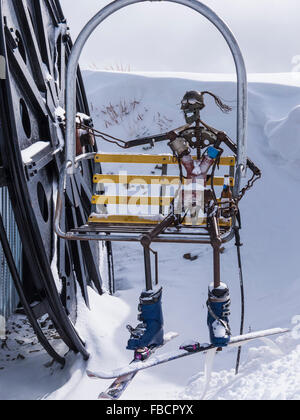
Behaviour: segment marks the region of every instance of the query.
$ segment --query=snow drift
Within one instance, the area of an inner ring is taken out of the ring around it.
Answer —
[[[278,120],[272,120],[267,122],[265,126],[265,133],[268,139],[270,148],[276,152],[280,156],[284,159],[289,162],[296,163],[300,163],[300,105],[292,109],[287,116],[282,119]]]

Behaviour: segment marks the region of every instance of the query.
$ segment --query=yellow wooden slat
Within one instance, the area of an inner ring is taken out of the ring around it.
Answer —
[[[174,155],[154,155],[138,154],[140,155],[132,154],[97,154],[95,158],[95,163],[125,163],[148,164],[176,164],[178,163],[177,159],[172,156]]]
[[[120,205],[153,206],[169,206],[174,198],[172,197],[165,197],[131,196],[115,196],[95,195],[92,199],[92,204],[99,205]]]
[[[125,215],[92,215],[89,219],[89,224],[124,224],[128,225],[132,224],[143,225],[158,225],[159,221],[149,218],[141,216]],[[198,219],[198,224],[193,223],[192,219],[186,218],[183,225],[188,226],[207,226],[207,219],[205,218]],[[219,225],[222,227],[231,227],[231,221],[227,221],[220,219]]]
[[[185,226],[207,226],[207,220],[208,219],[204,218],[199,219],[199,221],[197,225],[194,224],[192,220],[192,219],[187,217],[185,220],[186,221],[182,224]],[[220,219],[219,222],[219,226],[222,227],[230,227],[232,224],[231,220],[229,221],[223,220],[225,219]]]
[[[161,155],[131,154],[108,154],[102,153],[104,154],[97,154],[95,157],[95,163],[124,163],[147,164],[162,164],[173,165],[178,164],[178,160],[172,155]],[[236,162],[235,157],[221,157],[220,161],[220,165],[225,166],[235,166]],[[194,161],[198,157],[193,157]]]
[[[180,184],[180,178],[175,176],[157,176],[153,175],[149,176],[141,175],[100,175],[98,174],[93,177],[93,182],[96,184],[100,183],[105,184],[123,184],[127,185],[131,184],[138,185],[162,185],[169,186],[174,185],[176,186]],[[214,186],[224,186],[224,177],[214,177]],[[234,185],[234,178],[230,178],[230,184],[232,188]],[[211,185],[211,181],[209,181],[207,185]]]
[[[144,196],[146,197],[134,196],[113,196],[97,195],[92,196],[92,204],[97,205],[127,205],[160,206],[169,206],[175,198],[173,197],[150,197]],[[217,199],[219,205],[221,205],[221,199]]]
[[[180,181],[180,178],[175,176],[159,176],[151,175],[153,176],[139,175],[95,175],[93,178],[93,182],[96,184],[100,183],[107,184],[112,184],[110,183],[119,184],[131,184],[140,185],[138,184],[147,185],[152,185],[150,184],[159,185],[179,185]]]
[[[159,222],[154,220],[150,218],[145,218],[137,216],[125,215],[109,215],[105,216],[99,215],[94,215],[89,217],[89,223],[106,224],[112,223],[115,224],[144,224],[155,225],[159,223]]]

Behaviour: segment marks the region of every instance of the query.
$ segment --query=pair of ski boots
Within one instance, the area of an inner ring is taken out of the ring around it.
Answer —
[[[162,288],[142,293],[140,299],[138,320],[141,322],[135,329],[128,325],[131,336],[126,349],[136,351],[136,358],[142,360],[148,356],[147,349],[155,348],[163,345],[164,339],[163,324],[162,301]],[[211,344],[220,348],[225,347],[229,344],[231,334],[229,324],[230,307],[231,301],[228,287],[222,282],[219,288],[214,288],[214,284],[209,286],[209,295],[207,304],[208,310],[208,315],[207,322],[210,334]]]

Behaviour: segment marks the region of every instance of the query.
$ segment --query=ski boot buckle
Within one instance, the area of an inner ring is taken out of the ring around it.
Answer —
[[[144,348],[138,349],[135,351],[134,358],[137,361],[143,361],[147,360],[150,356],[151,354],[151,350],[149,348],[145,347]]]
[[[196,342],[191,342],[193,343],[187,343],[180,346],[180,350],[184,350],[190,353],[192,353],[199,352],[202,348],[201,344]]]

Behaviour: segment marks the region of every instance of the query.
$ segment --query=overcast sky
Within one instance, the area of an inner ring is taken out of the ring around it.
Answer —
[[[160,3],[147,2],[141,4],[130,6],[118,12],[106,20],[90,39],[82,55],[81,64],[85,67],[96,67],[102,69],[121,66],[132,70],[206,72],[234,72],[233,62],[227,46],[222,37],[212,25],[197,13],[183,6],[168,2]],[[291,59],[300,53],[300,0],[203,0],[204,3],[215,10],[231,28],[239,42],[246,61],[248,72],[286,72],[292,69]],[[74,40],[85,24],[99,9],[110,2],[105,0],[61,0],[61,4],[68,21]]]

